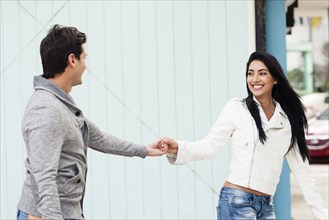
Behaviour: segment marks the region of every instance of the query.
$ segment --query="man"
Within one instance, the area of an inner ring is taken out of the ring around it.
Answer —
[[[43,75],[34,77],[34,91],[27,105],[22,123],[22,131],[27,150],[26,169],[26,177],[18,207],[17,219],[24,219],[38,218],[47,219],[84,219],[82,206],[85,189],[87,166],[87,147],[102,152],[130,157],[137,156],[144,158],[148,156],[159,156],[165,153],[166,149],[158,146],[159,142],[146,146],[135,144],[118,138],[110,134],[104,133],[85,117],[82,112],[75,104],[69,93],[74,86],[82,84],[82,75],[86,67],[86,53],[83,45],[86,41],[86,35],[73,27],[54,25],[41,43],[40,47],[43,69]]]

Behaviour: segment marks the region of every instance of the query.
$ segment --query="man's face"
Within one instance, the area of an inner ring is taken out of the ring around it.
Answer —
[[[76,58],[74,58],[75,63],[74,72],[74,78],[72,82],[73,84],[72,86],[78,85],[82,84],[82,76],[84,72],[86,69],[86,58],[87,54],[86,54],[84,46],[82,46],[83,50],[80,56],[80,60]]]

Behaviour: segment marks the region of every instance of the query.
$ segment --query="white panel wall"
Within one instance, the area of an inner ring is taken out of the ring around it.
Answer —
[[[250,1],[104,1],[54,1],[0,1],[1,47],[1,153],[1,188],[0,219],[14,219],[24,177],[25,148],[21,133],[21,119],[28,99],[33,90],[32,77],[42,73],[39,51],[39,43],[52,25],[57,23],[76,27],[87,34],[88,69],[83,76],[84,84],[73,89],[72,95],[85,114],[102,129],[123,138],[139,143],[147,144],[163,136],[184,140],[198,140],[205,136],[228,99],[246,96],[244,75],[245,65],[249,54],[248,48],[252,48],[247,21],[252,12],[248,10]],[[225,146],[213,159],[176,166],[170,166],[165,157],[140,159],[106,155],[90,150],[88,154],[89,167],[85,203],[85,215],[87,219],[215,219],[218,193],[228,171],[229,155],[229,147]]]

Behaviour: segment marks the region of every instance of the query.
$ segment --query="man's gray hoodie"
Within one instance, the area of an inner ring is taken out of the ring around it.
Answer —
[[[101,152],[131,157],[133,156],[146,157],[147,151],[145,146],[132,143],[118,138],[110,134],[103,132],[99,129],[90,121],[84,117],[82,112],[75,104],[71,96],[66,93],[58,87],[51,81],[39,76],[34,76],[34,86],[35,90],[28,103],[23,117],[22,126],[22,130],[27,152],[27,158],[25,162],[26,172],[26,179],[24,183],[20,200],[18,204],[18,209],[29,214],[36,216],[40,216],[44,219],[84,219],[82,205],[85,189],[87,169],[87,147]]]

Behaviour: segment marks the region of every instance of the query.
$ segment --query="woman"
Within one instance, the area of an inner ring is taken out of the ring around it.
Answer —
[[[283,162],[286,158],[291,170],[301,187],[305,200],[310,206],[315,219],[328,219],[328,215],[323,202],[315,187],[310,170],[308,160],[308,152],[304,132],[307,127],[307,121],[301,101],[290,85],[279,63],[275,57],[267,53],[255,52],[250,55],[246,71],[246,80],[248,95],[244,100],[232,99],[226,105],[208,134],[204,139],[196,142],[176,141],[169,138],[164,138],[163,143],[169,146],[167,157],[171,164],[182,164],[187,162],[209,158],[213,156],[218,148],[224,145],[227,141],[231,141],[232,155],[229,174],[220,193],[217,215],[217,219],[275,219],[273,203],[273,196],[280,178]]]

